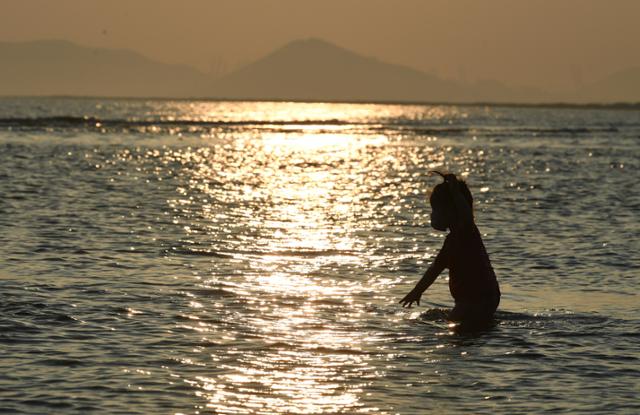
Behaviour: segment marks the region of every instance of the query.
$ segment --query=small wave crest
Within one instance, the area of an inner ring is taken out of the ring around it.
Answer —
[[[193,248],[185,247],[174,247],[164,252],[170,254],[190,256],[199,256],[219,258],[233,258],[237,256],[258,257],[290,257],[311,258],[329,256],[353,256],[354,252],[346,250],[332,249],[312,250],[314,249],[284,250],[263,251],[255,250],[250,251],[236,250],[229,252],[225,252],[208,249]]]
[[[163,133],[173,134],[184,133],[199,134],[215,130],[259,129],[264,130],[279,130],[286,129],[286,132],[303,132],[305,127],[311,126],[326,127],[350,127],[380,133],[387,131],[396,131],[424,136],[467,136],[471,135],[496,136],[522,135],[570,137],[599,133],[614,133],[620,131],[615,125],[579,127],[503,126],[499,128],[493,126],[443,125],[435,125],[431,122],[397,119],[391,122],[379,119],[365,120],[333,119],[276,120],[258,119],[229,120],[178,118],[149,119],[139,118],[100,118],[92,116],[59,115],[61,116],[29,117],[10,117],[0,118],[0,130],[25,131],[38,131],[57,130],[107,132],[125,132],[154,134]]]

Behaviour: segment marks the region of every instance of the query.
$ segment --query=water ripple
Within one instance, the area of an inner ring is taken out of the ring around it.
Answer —
[[[9,413],[349,413],[413,414],[426,413],[637,412],[640,309],[636,289],[640,264],[638,238],[638,114],[632,111],[328,104],[111,101],[108,109],[99,102],[50,99],[51,106],[0,100],[0,245],[0,344],[3,349],[3,410]],[[425,294],[422,308],[406,310],[397,305],[442,245],[443,235],[429,228],[428,193],[435,183],[428,171],[445,168],[463,174],[474,192],[477,220],[504,291],[501,307],[492,326],[469,331],[446,322],[451,303],[445,275]]]

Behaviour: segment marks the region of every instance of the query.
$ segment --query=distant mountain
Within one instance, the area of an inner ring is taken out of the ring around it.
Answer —
[[[640,102],[640,67],[634,67],[619,71],[599,81],[586,85],[576,93],[577,100],[583,102],[603,102],[607,103],[622,102]]]
[[[631,68],[584,87],[573,93],[552,94],[532,88],[514,88],[493,80],[465,83],[445,79],[404,66],[386,63],[372,57],[364,56],[319,39],[308,39],[292,41],[264,57],[221,78],[214,79],[189,66],[160,63],[133,51],[84,47],[67,41],[49,40],[26,42],[0,42],[0,95],[44,95],[201,98],[232,99],[335,101],[458,102],[531,103],[560,102],[640,102],[640,68]]]
[[[210,79],[189,66],[164,64],[151,60],[133,51],[83,47],[66,41],[48,40],[28,42],[0,42],[0,95],[52,95],[150,97],[185,97],[197,95],[203,85],[210,83]]]
[[[404,66],[385,63],[371,57],[366,57],[319,39],[305,39],[291,42],[263,58],[236,71],[216,81],[206,92],[210,96],[238,99],[269,99],[363,101],[463,102],[478,101],[511,102],[522,100],[544,100],[544,94],[533,90],[514,90],[494,81],[465,84],[436,77]]]

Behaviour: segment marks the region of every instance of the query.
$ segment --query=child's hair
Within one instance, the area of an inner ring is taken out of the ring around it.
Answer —
[[[430,200],[431,204],[439,207],[443,207],[450,210],[455,210],[455,206],[449,191],[449,188],[446,181],[435,186],[430,196]],[[473,212],[473,198],[469,189],[465,181],[458,179],[460,189],[466,201],[468,202],[472,212]],[[443,173],[437,172],[436,173],[444,177]]]

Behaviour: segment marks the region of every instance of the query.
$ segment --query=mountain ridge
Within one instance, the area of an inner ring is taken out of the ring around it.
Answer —
[[[69,41],[56,39],[22,42],[0,42],[0,96],[33,96],[54,95],[77,96],[184,98],[362,102],[453,103],[539,104],[560,103],[640,103],[640,68],[628,68],[568,93],[550,93],[534,88],[510,87],[494,80],[484,80],[468,83],[445,79],[406,66],[382,61],[377,58],[363,55],[321,39],[308,38],[291,41],[260,58],[224,76],[216,78],[201,72],[188,65],[161,63],[129,49],[111,49],[82,46]]]
[[[243,99],[269,98],[274,99],[372,101],[396,101],[407,102],[446,101],[467,102],[486,99],[501,101],[508,101],[518,99],[511,90],[498,82],[492,81],[498,92],[491,96],[481,94],[478,87],[440,78],[406,66],[384,62],[376,58],[362,55],[320,39],[308,38],[287,43],[269,54],[242,68],[220,79],[212,90],[214,94],[228,98]]]
[[[155,96],[159,88],[163,94],[184,97],[193,95],[198,92],[198,87],[207,81],[208,77],[187,65],[159,63],[137,52],[127,49],[114,49],[87,47],[64,40],[55,39],[23,42],[0,42],[0,95],[60,95],[83,96],[93,95],[114,96]]]

